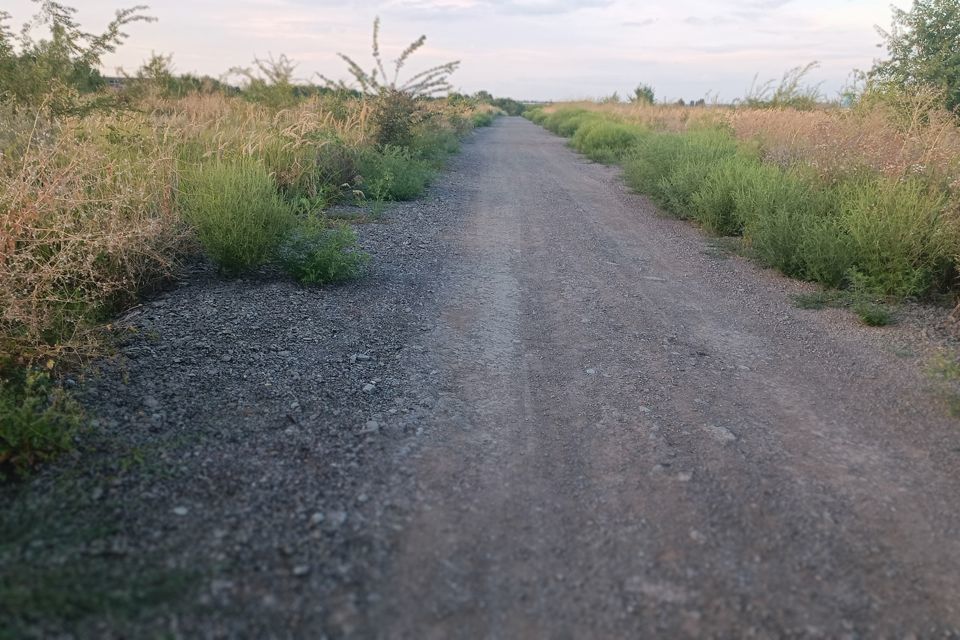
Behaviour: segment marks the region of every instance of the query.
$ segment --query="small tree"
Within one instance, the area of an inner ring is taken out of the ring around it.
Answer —
[[[655,100],[655,96],[654,89],[649,84],[640,84],[634,91],[634,95],[630,97],[630,102],[637,104],[654,104]]]
[[[919,85],[931,86],[942,91],[946,108],[956,111],[960,108],[960,0],[914,0],[912,7],[907,11],[894,7],[892,27],[889,32],[878,27],[878,31],[885,41],[889,59],[876,62],[868,76],[880,84],[908,90]]]
[[[155,93],[166,96],[175,92],[175,77],[173,71],[172,54],[168,55],[151,52],[150,58],[143,63],[134,76],[129,76],[121,68],[120,73],[127,79],[127,92],[136,95]]]
[[[19,46],[15,46],[13,36],[7,24],[11,17],[9,13],[0,10],[0,100],[19,106],[37,107],[44,104],[52,113],[83,112],[104,103],[103,99],[85,100],[80,96],[103,89],[105,83],[98,70],[103,55],[113,52],[127,37],[122,28],[134,22],[152,22],[156,19],[143,14],[147,7],[140,5],[117,11],[114,18],[100,35],[83,31],[75,19],[76,9],[51,0],[34,0],[39,6],[38,12],[31,21],[23,25],[19,38]],[[45,25],[49,27],[50,38],[34,41],[29,34],[32,26]]]

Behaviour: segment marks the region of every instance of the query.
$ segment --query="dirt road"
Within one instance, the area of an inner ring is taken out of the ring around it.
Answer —
[[[375,638],[957,638],[960,630],[960,428],[935,399],[918,364],[903,348],[908,326],[868,330],[842,311],[805,311],[792,307],[789,294],[805,286],[717,252],[691,225],[661,217],[642,197],[627,193],[615,169],[589,163],[565,147],[564,141],[521,119],[507,118],[476,134],[422,201],[393,206],[382,224],[359,225],[362,244],[374,257],[372,274],[339,287],[305,288],[267,271],[227,281],[201,265],[185,280],[117,321],[119,350],[77,385],[96,422],[77,454],[47,467],[28,483],[0,488],[0,637]]]
[[[712,255],[695,229],[661,217],[640,197],[625,193],[612,169],[588,163],[564,147],[564,141],[518,118],[502,120],[465,153],[474,172],[465,183],[463,222],[445,238],[454,247],[437,327],[429,339],[444,390],[428,419],[430,436],[415,462],[416,498],[375,594],[365,634],[387,638],[790,637],[956,637],[960,625],[960,431],[922,389],[924,381],[868,330],[844,318],[794,309],[786,294],[798,286],[739,260]]]

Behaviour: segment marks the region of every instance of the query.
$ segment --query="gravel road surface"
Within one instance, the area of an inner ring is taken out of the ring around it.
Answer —
[[[0,571],[108,592],[75,614],[17,622],[22,636],[130,637],[165,632],[175,637],[542,638],[960,638],[960,428],[935,398],[921,369],[898,348],[905,328],[861,328],[844,312],[799,310],[789,296],[809,288],[712,249],[696,228],[659,215],[650,203],[622,187],[617,170],[588,162],[565,147],[564,141],[519,118],[505,118],[475,135],[423,201],[394,206],[382,223],[361,226],[362,243],[374,256],[374,270],[361,282],[313,290],[268,275],[228,283],[203,269],[117,323],[129,327],[119,353],[79,385],[99,424],[83,456],[50,467],[25,486],[4,490]]]
[[[960,432],[921,388],[924,382],[855,326],[836,327],[792,306],[786,293],[794,284],[741,262],[708,255],[702,238],[686,225],[663,219],[641,198],[623,193],[613,170],[583,162],[557,138],[519,119],[506,120],[467,153],[472,169],[463,221],[448,238],[455,249],[432,342],[446,388],[430,418],[435,427],[416,464],[417,497],[411,518],[401,532],[369,629],[382,637],[830,637],[955,637],[960,630]]]

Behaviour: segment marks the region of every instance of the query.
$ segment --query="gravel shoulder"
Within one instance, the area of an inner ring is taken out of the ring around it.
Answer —
[[[947,326],[919,336],[923,310],[908,311],[909,321],[882,330],[859,327],[844,311],[800,311],[789,297],[810,288],[715,251],[694,227],[659,215],[646,200],[625,190],[615,169],[589,163],[564,147],[564,141],[519,118],[505,118],[474,136],[423,201],[392,206],[381,223],[359,226],[361,242],[374,256],[372,274],[353,284],[313,290],[271,276],[224,282],[203,269],[118,322],[123,336],[117,356],[100,363],[79,387],[98,422],[83,455],[49,467],[27,484],[0,492],[0,574],[49,590],[48,614],[17,628],[14,636],[137,637],[381,637],[385,638],[638,637],[954,637],[960,635],[960,435],[921,367],[925,353],[952,345]]]

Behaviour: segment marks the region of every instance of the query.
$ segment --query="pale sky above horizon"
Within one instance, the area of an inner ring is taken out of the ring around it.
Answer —
[[[810,77],[829,98],[835,96],[854,69],[866,69],[884,53],[874,26],[889,27],[891,0],[674,0],[668,3],[631,0],[356,0],[347,3],[324,0],[63,0],[78,9],[77,19],[87,31],[99,32],[117,8],[145,2],[159,22],[129,25],[127,44],[105,59],[104,72],[111,75],[119,65],[132,72],[153,52],[173,54],[175,70],[220,76],[231,67],[248,65],[254,56],[285,54],[298,62],[297,75],[306,80],[318,72],[334,78],[347,78],[345,66],[335,53],[343,52],[369,68],[372,21],[381,16],[381,47],[385,60],[393,60],[405,46],[421,34],[427,34],[427,45],[408,62],[407,74],[448,60],[462,60],[461,69],[451,78],[455,88],[468,94],[484,88],[496,95],[541,101],[602,97],[617,91],[624,97],[640,82],[652,84],[659,99],[696,99],[709,94],[725,101],[745,95],[755,77],[777,80],[786,69],[818,60],[821,66]],[[15,30],[35,13],[36,5],[29,0],[3,0],[4,9],[12,14]],[[910,0],[893,0],[893,5],[908,8]]]

